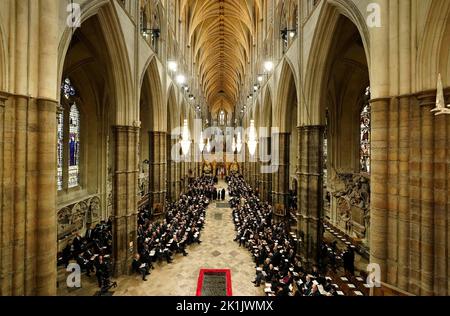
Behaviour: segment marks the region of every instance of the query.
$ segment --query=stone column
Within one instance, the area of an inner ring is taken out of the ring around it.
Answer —
[[[12,164],[12,151],[11,147],[13,146],[12,139],[12,115],[10,106],[5,106],[7,101],[7,96],[0,93],[0,296],[12,295],[12,268],[13,264],[12,259],[13,250],[12,227],[13,227],[12,220],[13,213],[12,196],[13,180],[11,174],[11,168],[6,168]]]
[[[179,180],[177,177],[177,162],[175,161],[176,157],[172,157],[173,153],[172,154],[172,149],[176,147],[177,140],[172,138],[170,134],[168,134],[166,143],[171,145],[167,149],[167,196],[170,201],[175,201],[178,197],[177,193],[178,191],[177,186],[179,186]]]
[[[387,158],[387,178],[385,181],[386,185],[389,189],[387,198],[389,210],[387,220],[387,244],[389,245],[398,242],[399,203],[398,205],[399,197],[398,195],[399,191],[398,165],[399,155],[399,110],[399,103],[397,98],[391,98],[389,101],[388,117],[389,139]],[[397,267],[398,251],[397,247],[388,247],[386,251],[387,259],[387,277],[386,281],[390,284],[395,284],[397,281],[398,265]]]
[[[35,241],[31,241],[32,245],[36,247],[36,278],[27,282],[28,284],[36,282],[36,295],[56,295],[56,286],[57,276],[56,261],[57,252],[56,199],[56,113],[58,103],[51,100],[37,99],[37,119],[38,123],[37,146],[37,164],[38,172],[36,181],[37,191],[37,200],[36,215],[31,218],[37,219],[34,228],[36,232]],[[29,230],[28,235],[34,232]],[[27,178],[31,179],[31,175]]]
[[[433,282],[435,265],[434,260],[434,201],[434,146],[434,129],[435,121],[433,113],[429,112],[436,106],[436,99],[434,95],[430,93],[419,100],[419,104],[422,118],[421,135],[422,133],[421,158],[421,211],[420,216],[421,220],[420,231],[421,232],[420,245],[421,277],[421,288],[420,295],[428,296],[434,294],[434,286]]]
[[[306,260],[307,264],[317,264],[320,259],[319,255],[323,234],[323,228],[322,224],[323,220],[323,146],[324,126],[302,126],[298,128],[300,141],[299,170],[298,209],[299,209],[298,228],[302,241],[300,250]]]
[[[388,136],[389,112],[390,99],[373,99],[371,102],[371,138],[371,195],[370,199],[371,203],[371,211],[370,226],[371,230],[370,237],[370,249],[371,255],[370,262],[379,264],[381,272],[381,281],[387,280],[387,241],[388,223],[387,219],[388,211],[388,189],[386,183],[388,176],[388,150],[389,140]]]
[[[138,204],[137,191],[139,171],[138,168],[138,155],[137,151],[139,139],[139,128],[130,126],[115,126],[115,167],[114,190],[114,205],[113,228],[113,247],[114,269],[116,276],[123,274],[129,274],[131,271],[131,264],[133,256],[137,249],[136,241],[137,217],[137,206]]]
[[[245,156],[244,154],[245,159],[243,164],[244,166],[244,178],[247,183],[250,184],[250,157],[247,146],[242,150],[245,150]],[[242,145],[245,146],[247,145]]]
[[[260,176],[259,188],[261,199],[261,200],[265,202],[269,202],[270,198],[271,188],[271,184],[272,174],[270,173],[262,173]]]
[[[258,183],[257,181],[259,172],[258,165],[259,156],[258,154],[258,150],[257,148],[253,157],[250,157],[250,181],[251,185],[254,190],[258,187]]]
[[[184,157],[181,157],[181,162],[179,163],[180,171],[180,194],[182,194],[183,193],[185,189],[186,177],[186,164],[184,160]]]
[[[272,203],[275,207],[277,203],[286,210],[286,216],[287,212],[289,189],[289,147],[290,133],[285,132],[272,135],[278,138],[278,161],[273,162],[274,168],[275,166],[275,171],[272,175]]]
[[[26,222],[26,214],[27,194],[26,190],[27,180],[26,174],[27,166],[27,135],[27,122],[29,98],[25,96],[15,96],[15,130],[14,175],[15,179],[14,186],[14,221],[13,228],[14,232],[13,269],[13,295],[18,296],[24,295],[25,275],[25,264]],[[33,275],[32,271],[28,271],[29,276]],[[34,212],[29,212],[29,216]],[[32,151],[30,147],[30,152]]]
[[[35,181],[31,180],[33,173],[29,174],[28,192],[36,189],[36,199],[31,203],[36,205],[35,216],[27,217],[28,225],[32,230],[27,233],[29,242],[26,247],[26,252],[35,250],[35,261],[31,268],[36,272],[35,278],[27,276],[25,294],[56,295],[56,285],[57,277],[56,262],[57,248],[56,201],[56,111],[58,104],[56,100],[59,84],[56,80],[58,72],[58,10],[59,6],[53,0],[39,0],[39,7],[39,55],[39,79],[36,120],[37,124],[37,136],[33,131],[33,127],[30,123],[30,133],[36,135],[36,162],[31,161],[37,169]],[[36,284],[36,292],[29,290],[27,286]],[[27,147],[32,147],[33,137]],[[27,206],[27,212],[35,210]],[[29,222],[36,219],[35,225]],[[35,232],[34,240],[30,235]],[[31,259],[27,253],[27,261]]]
[[[149,132],[150,136],[150,197],[150,206],[153,207],[157,204],[161,204],[164,211],[165,204],[165,200],[167,191],[166,186],[166,178],[167,174],[166,169],[166,141],[167,139],[166,132],[153,131]]]
[[[434,131],[434,185],[433,189],[434,195],[434,221],[433,225],[434,229],[434,258],[435,262],[434,279],[434,294],[441,296],[450,295],[450,284],[449,273],[450,259],[448,253],[450,245],[450,237],[449,233],[450,223],[449,219],[450,215],[450,162],[448,158],[450,155],[450,148],[449,144],[450,134],[450,115],[441,116],[443,115],[434,118],[434,122],[435,126]]]
[[[271,137],[265,137],[261,138],[260,157],[260,163],[258,164],[259,172],[259,185],[260,197],[262,201],[269,201],[271,194],[271,186],[272,174],[270,171],[270,167],[271,161],[265,161],[267,156],[271,154],[270,150],[271,148]],[[264,168],[263,173],[261,168]]]
[[[398,188],[398,284],[399,288],[406,289],[408,288],[409,271],[410,267],[409,262],[409,233],[410,221],[409,214],[410,210],[409,205],[409,166],[410,150],[409,146],[410,124],[410,115],[411,97],[399,97],[399,108],[398,113],[399,132],[398,137],[399,141],[398,160],[398,179],[399,183]]]

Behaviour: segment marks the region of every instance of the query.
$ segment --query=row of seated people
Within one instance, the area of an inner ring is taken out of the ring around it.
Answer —
[[[67,266],[71,260],[75,260],[80,267],[82,272],[85,272],[88,277],[95,272],[99,287],[103,289],[109,281],[112,249],[112,220],[102,221],[92,229],[89,224],[83,237],[79,233],[75,233],[75,237],[71,243],[68,243],[61,253],[58,254],[58,265],[62,265]]]
[[[312,271],[307,271],[302,265],[296,254],[296,243],[289,231],[289,225],[284,222],[277,224],[272,223],[273,207],[267,203],[261,203],[258,197],[246,183],[241,175],[236,174],[228,177],[229,192],[231,197],[230,204],[233,210],[233,217],[237,233],[235,241],[241,246],[247,247],[253,254],[256,265],[256,276],[253,282],[257,288],[264,282],[266,286],[266,293],[279,296],[288,295],[292,296],[299,295],[307,296],[326,295],[334,295],[335,291],[329,280],[319,273],[317,267],[313,267]]]
[[[187,246],[194,243],[201,244],[200,234],[204,224],[206,209],[209,204],[210,200],[207,196],[212,193],[212,189],[214,181],[212,177],[203,176],[197,179],[187,187],[186,194],[182,194],[178,201],[167,205],[165,219],[161,222],[152,222],[147,209],[139,213],[138,220],[138,252],[133,260],[132,267],[135,272],[141,274],[144,281],[147,281],[146,276],[150,274],[151,269],[154,269],[153,263],[158,261],[165,260],[169,263],[173,261],[172,257],[174,253],[181,253],[185,256],[189,254],[185,251]]]

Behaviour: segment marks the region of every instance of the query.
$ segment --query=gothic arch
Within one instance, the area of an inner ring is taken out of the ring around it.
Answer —
[[[6,42],[2,25],[0,23],[0,91],[5,91],[7,90],[8,82],[7,80],[8,76],[7,74],[8,70],[8,65],[7,61],[8,61],[7,55]]]
[[[146,96],[148,101],[151,102],[151,106],[150,110],[153,115],[152,130],[157,131],[166,131],[168,127],[166,126],[167,117],[166,119],[167,111],[163,110],[164,105],[163,98],[163,90],[162,86],[160,73],[158,67],[156,58],[154,56],[151,60],[144,74],[143,80],[140,93],[141,97]]]
[[[130,64],[122,30],[113,4],[106,0],[94,0],[83,4],[81,8],[81,28],[84,22],[94,16],[97,16],[107,48],[108,55],[111,66],[107,69],[108,73],[107,75],[110,79],[114,88],[111,92],[116,107],[115,112],[115,124],[120,125],[135,125],[138,111],[133,98],[133,90]],[[73,36],[72,29],[67,27],[64,31],[60,42],[58,56],[58,82],[61,82],[63,74],[66,56]]]
[[[422,39],[419,41],[420,45],[419,49],[417,78],[419,91],[430,90],[436,89],[436,85],[438,73],[441,73],[444,85],[446,86],[450,85],[450,79],[449,50],[448,45],[450,38],[450,1],[443,1],[433,0],[429,10]]]
[[[329,67],[329,55],[340,17],[344,16],[350,20],[358,30],[361,37],[368,65],[370,65],[370,37],[368,28],[366,23],[364,17],[354,3],[350,1],[340,0],[331,0],[325,2],[321,10],[316,29],[314,33],[310,53],[307,60],[305,84],[303,88],[305,95],[302,101],[306,102],[307,113],[303,113],[300,124],[307,125],[315,125],[324,123],[323,94],[325,81],[325,77]]]
[[[278,101],[277,108],[278,106],[278,114],[277,121],[280,131],[288,131],[291,125],[291,120],[297,121],[297,112],[293,114],[291,110],[298,109],[298,104],[297,87],[295,73],[288,59],[285,58],[283,62],[282,68],[279,80],[279,85],[277,93],[278,95],[277,99]]]

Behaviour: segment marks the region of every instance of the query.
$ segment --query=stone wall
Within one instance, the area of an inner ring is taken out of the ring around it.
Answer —
[[[91,224],[93,228],[101,219],[101,202],[99,196],[96,195],[64,207],[58,210],[57,215],[57,227],[58,251],[62,251],[65,246],[73,240],[75,232],[83,235],[86,229],[86,225]]]
[[[370,177],[360,174],[336,174],[335,178],[328,181],[328,191],[330,194],[330,201],[328,219],[334,226],[339,228],[348,235],[362,242],[363,244],[368,245],[369,241],[370,223]]]

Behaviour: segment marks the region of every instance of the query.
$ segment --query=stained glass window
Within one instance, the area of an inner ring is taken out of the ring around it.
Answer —
[[[64,181],[67,176],[68,188],[78,187],[80,180],[80,113],[75,100],[77,93],[69,78],[63,80],[61,87],[61,110],[57,116],[57,190],[59,191],[65,189],[64,185]]]
[[[64,112],[65,111],[61,110],[57,117],[57,190],[59,191],[63,189],[63,152],[64,144],[63,146],[64,138]]]
[[[364,97],[365,102],[364,103],[362,110],[360,114],[360,160],[361,172],[370,173],[370,165],[371,143],[371,117],[370,94],[370,87],[367,87]]]
[[[76,94],[75,88],[73,87],[69,78],[66,78],[63,83],[61,89],[62,89],[62,93],[67,100],[68,100]]]
[[[71,188],[75,187],[79,185],[79,160],[80,152],[79,148],[80,144],[80,122],[79,111],[75,103],[70,107],[69,122],[69,176],[68,187]]]

